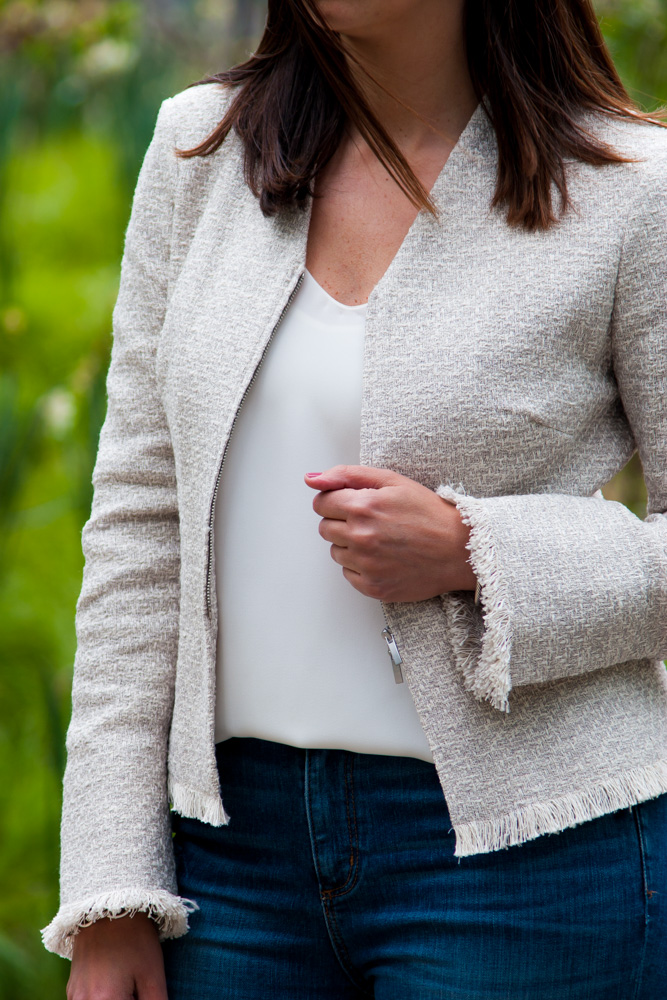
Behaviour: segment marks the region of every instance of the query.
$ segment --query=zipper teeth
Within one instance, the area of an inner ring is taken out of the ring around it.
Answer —
[[[222,471],[230,441],[240,410],[257,376],[271,343],[287,312],[303,281],[305,272],[301,271],[297,281],[276,323],[273,328],[250,380],[247,385],[242,396],[233,419],[218,469],[209,515],[209,540],[206,579],[206,602],[207,618],[211,618],[211,570],[213,558],[213,528],[215,509]]]

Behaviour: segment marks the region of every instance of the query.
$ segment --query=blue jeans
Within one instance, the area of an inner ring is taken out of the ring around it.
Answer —
[[[433,764],[411,757],[376,755],[331,749],[305,749],[253,738],[233,738],[216,745],[221,785],[231,824],[218,828],[172,813],[179,891],[201,906],[191,917],[189,934],[163,943],[169,1000],[337,1000],[370,997],[387,1000],[660,1000],[667,997],[667,795],[504,850],[457,859],[446,802]]]

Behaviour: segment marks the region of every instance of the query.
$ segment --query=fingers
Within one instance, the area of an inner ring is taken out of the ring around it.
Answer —
[[[350,549],[346,547],[333,544],[330,547],[330,555],[334,562],[343,567],[359,572],[354,562],[353,556]]]
[[[314,511],[324,517],[341,520],[345,520],[355,507],[355,499],[356,491],[349,489],[341,489],[323,492],[319,492],[313,499],[312,506]]]
[[[378,583],[374,583],[362,574],[348,567],[342,567],[342,573],[346,580],[359,592],[365,596],[378,600],[385,599],[386,595],[384,586]]]
[[[340,520],[347,520],[351,518],[366,518],[376,516],[386,507],[389,499],[387,495],[388,491],[375,489],[342,489],[333,491],[319,492],[313,499],[312,506],[314,511],[324,517]]]
[[[400,474],[390,470],[358,465],[338,465],[317,474],[307,474],[303,477],[306,484],[317,490],[339,490],[345,488],[359,489],[370,488],[375,489],[390,485],[395,485],[397,481],[404,478]]]
[[[351,583],[351,585],[361,593],[365,593],[363,586],[363,579],[361,574],[354,570],[348,567],[342,567],[342,573],[346,580]]]
[[[348,545],[349,532],[346,521],[329,518],[322,518],[319,523],[318,528],[319,533],[322,538],[337,545],[345,547]]]
[[[350,532],[346,522],[327,519],[320,521],[320,534],[327,539],[335,538],[351,544],[339,544],[335,542],[330,545],[330,556],[335,563],[340,566],[344,577],[355,589],[365,596],[382,599],[385,593],[385,587],[374,579],[377,575],[377,569],[374,565],[373,557],[366,544],[366,537],[357,535],[359,544],[356,544],[354,537],[350,537]]]

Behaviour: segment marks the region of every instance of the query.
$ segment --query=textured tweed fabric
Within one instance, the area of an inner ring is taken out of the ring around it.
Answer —
[[[667,133],[657,126],[596,120],[592,126],[637,162],[599,168],[569,163],[573,209],[548,233],[509,228],[502,210],[490,208],[498,154],[493,131],[479,105],[434,186],[438,218],[421,213],[368,301],[360,462],[399,471],[456,503],[471,527],[470,558],[483,588],[479,606],[467,591],[385,607],[450,810],[459,856],[495,851],[667,792],[667,517]],[[139,178],[125,241],[108,384],[108,407],[94,472],[94,501],[82,538],[86,562],[76,618],[77,647],[62,821],[61,908],[42,935],[47,948],[68,957],[77,928],[102,916],[148,910],[165,938],[186,933],[191,902],[177,896],[168,808],[218,826],[228,821],[214,753],[216,583],[210,558],[211,511],[222,456],[241,399],[305,265],[309,211],[265,219],[243,181],[241,146],[234,134],[210,158],[176,159],[172,150],[199,142],[222,116],[229,94],[212,84],[187,90],[163,102]],[[649,515],[642,521],[598,492],[638,448],[649,491]]]

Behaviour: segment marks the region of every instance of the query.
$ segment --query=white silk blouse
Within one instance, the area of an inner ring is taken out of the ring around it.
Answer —
[[[221,477],[214,531],[220,629],[217,643],[216,743],[232,736],[252,736],[302,747],[347,749],[360,752],[414,756],[432,762],[432,756],[407,684],[396,682],[382,631],[386,624],[379,602],[354,590],[330,555],[329,544],[318,533],[319,517],[311,507],[316,492],[304,483],[303,474],[339,464],[359,464],[359,442],[366,305],[347,306],[330,297],[308,271],[276,334],[238,414]]]

